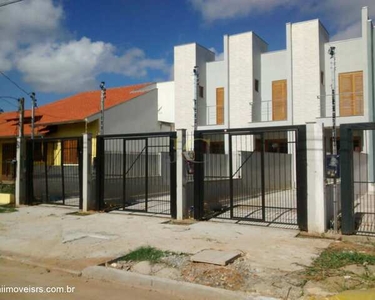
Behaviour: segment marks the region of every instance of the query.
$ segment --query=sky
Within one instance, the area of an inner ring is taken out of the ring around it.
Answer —
[[[369,6],[370,17],[375,17],[375,0],[104,0],[23,0],[0,8],[0,70],[27,92],[35,92],[39,106],[82,91],[99,89],[100,82],[105,81],[107,88],[129,85],[137,83],[173,80],[173,46],[195,42],[217,53],[217,59],[222,58],[223,44],[223,35],[254,31],[268,43],[270,51],[285,49],[285,24],[319,18],[330,34],[331,40],[338,40],[361,36],[360,20],[362,6]],[[31,102],[29,97],[3,76],[0,76],[0,108],[6,111],[15,110],[17,105],[16,100],[1,98],[5,96],[26,98],[26,108],[30,108]],[[0,4],[10,0],[0,0]]]

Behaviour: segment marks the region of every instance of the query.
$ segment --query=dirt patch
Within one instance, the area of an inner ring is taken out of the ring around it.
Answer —
[[[255,267],[245,255],[226,266],[218,266],[210,264],[190,262],[190,255],[172,253],[160,259],[157,263],[129,261],[119,261],[111,262],[108,266],[127,271],[139,272],[143,274],[151,275],[215,287],[285,299],[311,299],[308,297],[319,297],[332,295],[343,291],[357,289],[367,289],[375,287],[375,247],[372,241],[365,243],[358,243],[335,241],[309,266],[304,266],[304,270],[288,272],[277,269]],[[352,262],[360,262],[359,266]],[[331,260],[328,265],[325,260]]]

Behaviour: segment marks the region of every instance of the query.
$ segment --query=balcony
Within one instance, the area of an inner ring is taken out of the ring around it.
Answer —
[[[253,114],[252,122],[262,122],[279,121],[283,121],[287,120],[287,107],[286,103],[281,105],[277,103],[275,107],[275,105],[272,100],[263,100],[265,101],[249,103],[252,105],[252,116]]]
[[[336,117],[345,117],[360,116],[364,116],[364,111],[363,92],[349,92],[347,93],[342,93],[336,94],[335,100],[336,104],[335,106],[336,110]],[[321,118],[332,118],[332,95],[320,96],[320,108]]]
[[[224,107],[216,106],[217,105],[213,105],[211,106],[199,106],[198,109],[198,124],[201,126],[223,125],[224,125]]]

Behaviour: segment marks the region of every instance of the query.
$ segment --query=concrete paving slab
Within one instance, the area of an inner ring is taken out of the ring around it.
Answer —
[[[87,216],[73,216],[66,213],[74,210],[63,207],[30,206],[20,208],[17,212],[0,215],[0,251],[2,255],[16,256],[47,264],[52,263],[60,267],[80,271],[85,267],[111,260],[123,255],[141,246],[151,246],[166,251],[194,254],[205,249],[209,249],[227,251],[240,250],[254,268],[268,268],[289,271],[301,270],[301,265],[309,265],[318,254],[332,242],[330,240],[318,239],[295,238],[300,231],[265,227],[212,222],[199,222],[186,226],[170,224],[165,224],[166,218],[143,216],[138,216],[126,213],[98,213]],[[81,238],[85,236],[95,239]],[[188,229],[181,232],[181,228]]]
[[[209,250],[204,250],[196,254],[191,257],[191,261],[211,264],[220,265],[224,266],[231,262],[233,262],[236,258],[240,257],[242,253],[239,251],[227,251],[211,250],[207,249]]]

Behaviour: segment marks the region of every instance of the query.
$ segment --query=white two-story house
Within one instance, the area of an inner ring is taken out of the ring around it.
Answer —
[[[206,48],[194,43],[174,47],[175,128],[185,128],[191,132],[194,127],[194,101],[195,91],[193,67],[199,66],[199,81],[197,105],[198,113],[198,129],[217,129],[261,127],[291,125],[301,125],[311,122],[323,123],[326,130],[328,148],[332,123],[332,92],[331,88],[332,60],[328,53],[329,47],[335,47],[336,67],[336,101],[337,125],[347,123],[374,122],[374,81],[375,33],[373,24],[368,15],[368,10],[365,6],[362,10],[361,36],[353,39],[336,41],[330,41],[329,33],[318,19],[286,25],[286,49],[278,51],[268,52],[268,43],[252,31],[224,37],[223,60],[216,62],[214,53]],[[283,143],[287,143],[288,136],[277,140],[279,147],[287,149]]]

